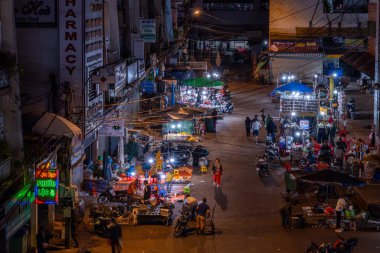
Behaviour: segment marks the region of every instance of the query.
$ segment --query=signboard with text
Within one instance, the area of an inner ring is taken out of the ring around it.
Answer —
[[[280,52],[284,51],[289,52],[318,52],[319,47],[319,43],[318,40],[293,40],[295,41],[289,40],[271,40],[270,42],[270,46],[269,48],[271,52]]]
[[[15,14],[15,21],[17,26],[22,27],[55,27],[57,22],[57,11],[56,0],[14,0]]]
[[[35,171],[35,199],[37,204],[57,204],[58,202],[59,171],[57,168],[56,160],[50,159],[43,162],[38,165]]]
[[[155,19],[141,19],[140,22],[140,32],[141,38],[143,38],[145,43],[155,43],[156,41],[156,23]]]
[[[59,71],[60,83],[69,83],[73,90],[75,103],[74,107],[82,106],[81,102],[82,100],[83,74],[83,40],[84,42],[83,33],[83,0],[76,0],[74,1],[59,1],[59,39],[60,43],[59,48]]]

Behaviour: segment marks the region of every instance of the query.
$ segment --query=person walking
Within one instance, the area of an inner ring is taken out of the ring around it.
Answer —
[[[37,252],[40,253],[47,253],[47,250],[48,244],[46,236],[44,227],[42,226],[40,226],[38,230],[38,232],[36,236],[37,248]]]
[[[258,141],[259,131],[262,126],[259,120],[257,115],[255,115],[254,119],[252,121],[251,127],[253,132],[253,136],[255,136],[255,142],[257,145]]]
[[[248,117],[247,116],[245,122],[246,134],[247,138],[250,137],[251,125],[252,122],[250,118]]]
[[[111,218],[111,223],[109,228],[109,232],[110,244],[112,248],[112,253],[121,253],[122,243],[122,238],[121,240],[122,234],[121,226],[116,222],[115,218]]]
[[[335,156],[338,167],[339,165],[340,172],[342,172],[344,157],[345,152],[347,147],[346,143],[341,139],[343,138],[339,138],[339,139],[336,144]]]
[[[220,183],[222,174],[222,166],[221,162],[219,158],[216,158],[212,166],[213,178],[213,186],[220,187]]]
[[[281,217],[282,221],[282,226],[285,228],[290,228],[291,224],[290,219],[292,211],[292,205],[291,201],[287,201],[282,207],[280,210]]]
[[[336,228],[335,232],[339,233],[344,231],[341,227],[342,214],[343,210],[346,206],[346,201],[344,197],[342,196],[338,199],[335,210],[336,216]]]
[[[77,217],[75,211],[75,210],[73,207],[71,210],[71,237],[75,243],[74,247],[79,247],[78,240],[76,238],[76,233],[77,221]]]
[[[209,216],[210,208],[207,203],[207,199],[203,197],[202,201],[203,202],[199,204],[197,208],[197,218],[196,231],[198,235],[200,233],[202,236],[204,233],[205,219],[208,214]]]
[[[261,116],[263,123],[264,124],[265,124],[266,114],[265,116],[264,109],[263,109],[259,112],[261,112]]]

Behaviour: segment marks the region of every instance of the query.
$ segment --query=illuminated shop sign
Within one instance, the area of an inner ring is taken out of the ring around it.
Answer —
[[[35,196],[37,204],[58,204],[58,188],[59,182],[58,180],[59,176],[59,172],[57,168],[56,162],[52,160],[47,161],[42,163],[37,166],[35,173]]]

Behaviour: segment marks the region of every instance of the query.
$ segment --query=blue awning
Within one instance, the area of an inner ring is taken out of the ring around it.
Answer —
[[[297,82],[291,82],[287,84],[286,84],[275,89],[274,88],[274,92],[285,92],[290,91],[308,93],[312,93],[313,91],[314,90],[310,87],[304,84]]]

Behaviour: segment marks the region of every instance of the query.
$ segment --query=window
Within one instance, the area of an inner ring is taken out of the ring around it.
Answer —
[[[5,88],[9,86],[8,77],[6,70],[0,70],[0,89]]]
[[[203,3],[203,9],[210,11],[250,11],[254,10],[254,4],[253,2],[249,3],[244,3],[238,2],[240,3]]]
[[[324,5],[324,12],[327,13],[343,13],[341,12],[350,13],[368,13],[368,4],[369,0],[325,0],[323,1]]]

